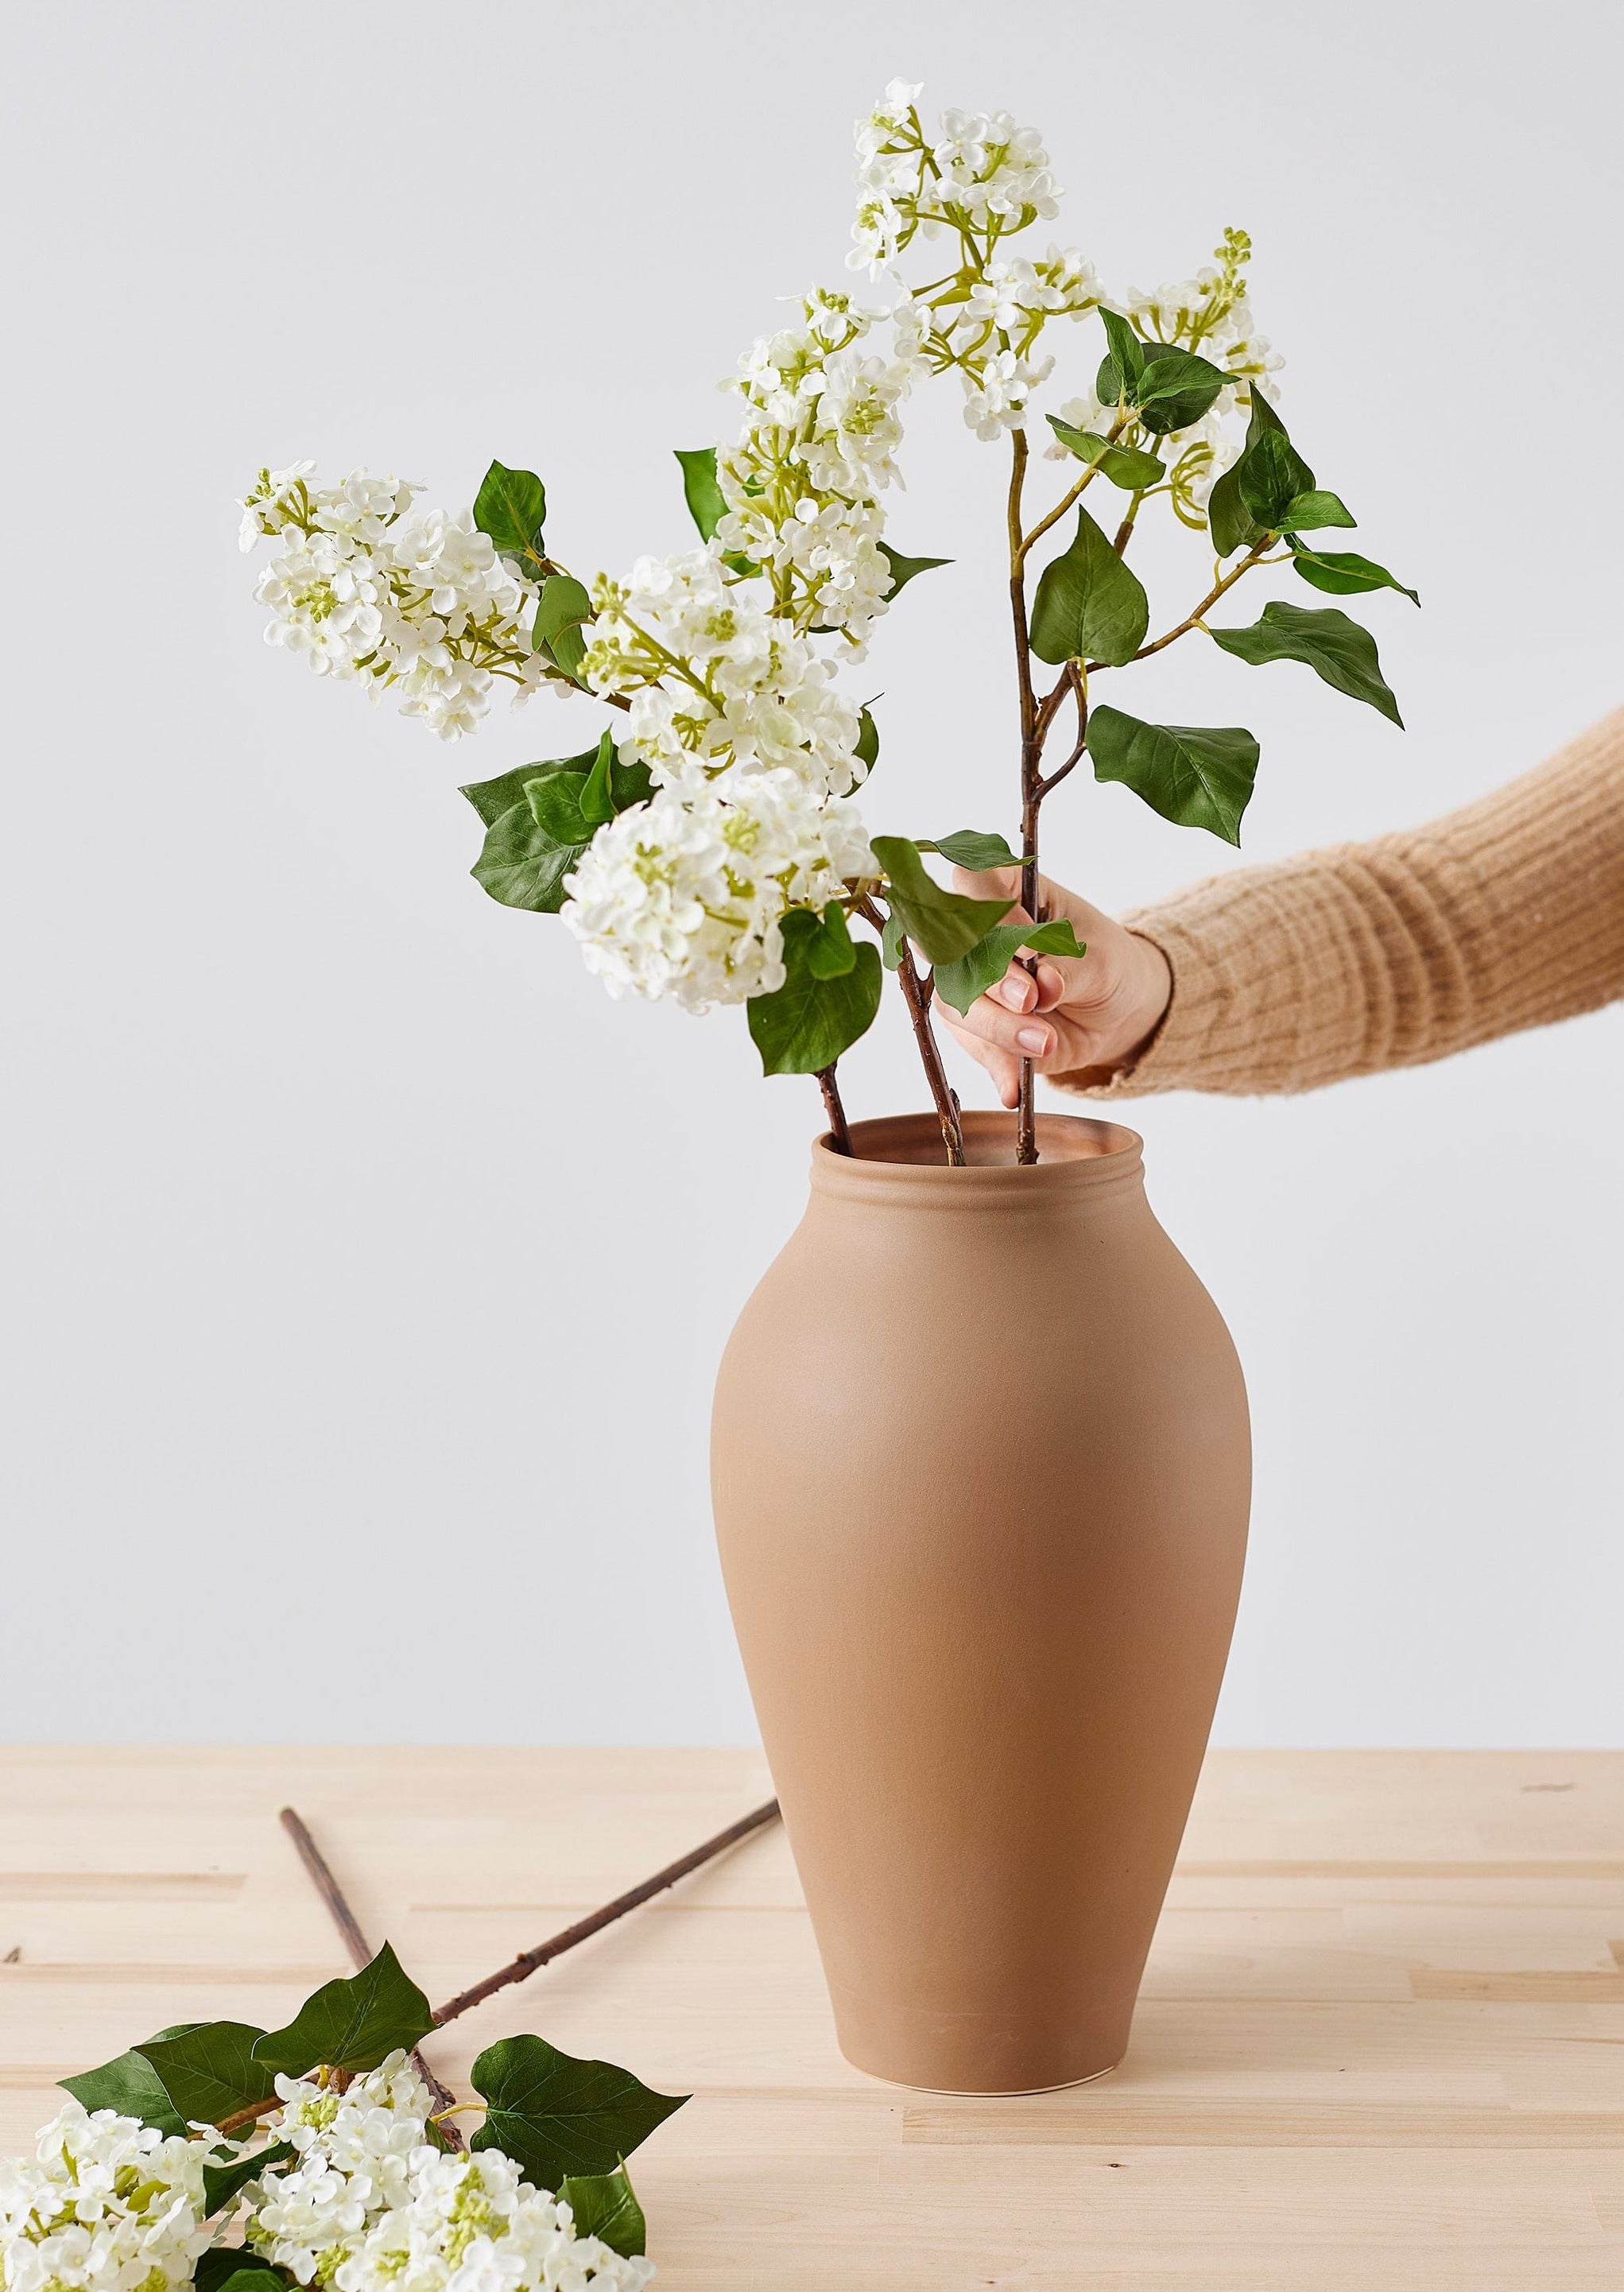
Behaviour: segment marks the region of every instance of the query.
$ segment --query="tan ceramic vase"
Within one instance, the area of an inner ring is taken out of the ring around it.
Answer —
[[[1240,1363],[1217,1310],[1147,1206],[1137,1135],[1098,1120],[1039,1117],[1038,1166],[1014,1167],[1010,1117],[966,1116],[967,1168],[947,1168],[932,1116],[854,1125],[854,1159],[817,1144],[807,1215],[744,1309],[720,1368],[712,1441],[715,1519],[731,1612],[848,2060],[909,2086],[994,2094],[1083,2081],[1118,2063],[1205,1748],[1239,1598],[1250,1490],[1248,1412]]]

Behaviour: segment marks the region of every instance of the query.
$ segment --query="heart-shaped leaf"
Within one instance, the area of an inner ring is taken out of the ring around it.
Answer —
[[[1131,788],[1158,813],[1175,823],[1204,828],[1233,844],[1240,844],[1240,822],[1252,793],[1260,750],[1255,738],[1242,728],[1209,729],[1147,723],[1109,706],[1098,706],[1090,714],[1086,744],[1098,779],[1119,781]]]
[[[988,929],[1007,913],[1011,901],[978,900],[950,892],[935,883],[923,865],[917,844],[903,837],[874,838],[873,849],[887,876],[889,905],[901,932],[921,948],[932,964],[955,960],[969,952]]]
[[[576,682],[580,683],[579,669],[587,646],[582,625],[592,619],[591,600],[584,585],[572,577],[562,574],[550,576],[543,584],[532,630],[532,648],[546,656]]]
[[[273,2096],[273,2073],[255,2058],[254,2048],[263,2033],[256,2026],[221,2020],[182,2029],[175,2034],[148,2041],[138,2048],[156,2072],[175,2111],[185,2122],[214,2125]]]
[[[488,2119],[470,2141],[473,2151],[496,2147],[516,2161],[534,2185],[556,2192],[570,2175],[608,2175],[690,2096],[653,2093],[632,2073],[613,2064],[569,2056],[535,2035],[520,2035],[497,2043],[481,2054],[473,2066],[472,2083],[489,2105]]]
[[[829,902],[823,910],[819,928],[804,937],[808,964],[813,977],[823,980],[843,977],[853,969],[857,957],[857,945],[851,938],[844,910],[838,902]]]
[[[1153,434],[1165,434],[1182,430],[1200,420],[1210,409],[1218,395],[1233,377],[1202,357],[1188,351],[1152,345],[1147,347],[1144,363],[1135,390],[1135,403],[1142,425]]]
[[[1082,431],[1050,413],[1046,417],[1057,439],[1079,458],[1098,469],[1111,482],[1129,492],[1143,491],[1159,483],[1166,473],[1165,465],[1155,455],[1140,449],[1121,448],[1096,433]]]
[[[61,2086],[80,2101],[88,2112],[109,2109],[168,2135],[185,2135],[188,2123],[176,2110],[156,2069],[140,2050],[132,2049],[99,2067],[60,2080]],[[183,2035],[201,2025],[185,2023],[161,2030],[149,2044],[158,2044]]]
[[[1369,631],[1337,609],[1302,609],[1277,600],[1265,606],[1258,622],[1244,628],[1209,628],[1213,641],[1227,652],[1254,666],[1286,659],[1305,663],[1336,690],[1371,706],[1402,730],[1402,721],[1394,695],[1381,674],[1377,646]]]
[[[578,2236],[594,2236],[622,2256],[634,2258],[645,2255],[647,2236],[645,2218],[623,2164],[611,2173],[595,2175],[567,2175],[557,2194],[570,2206]]]
[[[318,1989],[285,2028],[261,2036],[254,2048],[255,2063],[268,2071],[299,2078],[319,2063],[354,2073],[376,2068],[392,2051],[413,2049],[436,2025],[425,1995],[406,1973],[387,1941],[370,1963],[353,1976],[336,1980]]]
[[[562,842],[537,820],[528,800],[516,803],[489,828],[481,850],[471,873],[487,893],[499,903],[528,912],[557,914],[565,903],[564,880],[574,869],[591,836],[571,843]]]
[[[1251,410],[1245,448],[1235,467],[1240,498],[1257,523],[1271,532],[1281,530],[1295,502],[1315,488],[1313,472],[1291,444],[1284,425],[1259,386],[1251,389]]]
[[[545,513],[545,493],[541,480],[531,472],[509,468],[493,460],[475,498],[473,515],[476,528],[489,536],[498,553],[514,562],[525,578],[541,580],[547,569],[541,533]]]
[[[921,851],[936,851],[961,868],[978,872],[1002,866],[1019,865],[1021,860],[1000,834],[966,829],[933,841],[920,839],[916,847]]]
[[[1149,618],[1148,599],[1143,585],[1085,508],[1079,505],[1078,533],[1067,552],[1046,567],[1038,585],[1030,618],[1030,648],[1040,659],[1057,665],[1073,658],[1119,666],[1131,659],[1146,635]]]
[[[777,991],[750,997],[746,1005],[749,1032],[760,1055],[764,1075],[816,1073],[828,1067],[868,1030],[877,1012],[883,984],[883,967],[873,943],[855,944],[845,933],[846,967],[838,972],[814,968],[815,955],[826,960],[831,951],[827,917],[841,912],[832,906],[821,919],[808,909],[791,910],[782,926],[785,982]]]
[[[1139,378],[1151,349],[1135,333],[1127,319],[1102,306],[1099,312],[1111,349],[1096,375],[1095,395],[1103,407],[1124,401],[1132,406]]]
[[[1070,919],[1054,919],[1043,924],[1020,923],[996,925],[966,956],[951,964],[936,965],[933,972],[936,992],[961,1014],[1006,973],[1014,956],[1021,948],[1076,959],[1087,953],[1086,944],[1079,942]]]
[[[1282,522],[1281,529],[1289,533],[1329,527],[1353,528],[1357,522],[1337,495],[1327,491],[1311,490],[1297,496],[1290,504]]]

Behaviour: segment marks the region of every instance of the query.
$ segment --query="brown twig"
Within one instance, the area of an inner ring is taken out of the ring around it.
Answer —
[[[849,1128],[836,1080],[836,1062],[831,1062],[828,1066],[816,1071],[835,1150],[850,1158],[852,1150]]]
[[[1022,430],[1012,432],[1012,471],[1006,511],[1010,552],[1010,585],[1021,717],[1022,902],[1028,916],[1038,923],[1038,824],[1042,796],[1041,758],[1054,692],[1040,705],[1034,694],[1024,584],[1025,542],[1022,531],[1022,501],[1029,448]],[[1021,1164],[1034,1164],[1038,1158],[1035,1123],[1035,1066],[1030,1056],[1022,1058],[1019,1067],[1015,1159]]]
[[[920,980],[906,935],[898,932],[899,978],[941,1126],[949,1166],[962,1166],[965,1160],[959,1102],[946,1077],[929,1012],[931,989]],[[858,901],[855,911],[883,934],[888,920],[871,898],[865,896]]]
[[[292,1839],[301,1859],[339,1931],[358,1972],[370,1963],[375,1954],[335,1876],[305,1823],[291,1805],[281,1808],[279,1820]],[[456,2096],[440,2082],[418,2049],[410,2055],[414,2065],[434,2097],[438,2110],[444,2111],[456,2106]],[[460,2150],[463,2144],[458,2129],[448,2118],[439,2127],[449,2149]]]
[[[437,2027],[456,2020],[505,1987],[522,1981],[541,1966],[593,1936],[746,1836],[776,1819],[780,1810],[775,1798],[761,1805],[698,1847],[603,1906],[531,1949],[521,1953],[502,1968],[460,1992],[434,2011]]]

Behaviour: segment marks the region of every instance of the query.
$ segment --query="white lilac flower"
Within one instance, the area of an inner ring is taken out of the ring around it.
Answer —
[[[835,688],[833,666],[752,595],[753,584],[729,581],[715,545],[678,556],[639,559],[626,585],[601,577],[594,590],[594,623],[580,673],[599,694],[631,696],[619,752],[624,761],[642,760],[660,784],[715,784],[731,791],[760,773],[788,769],[816,798],[849,792],[867,769],[856,754],[860,712]]]
[[[889,353],[859,346],[887,318],[828,289],[814,289],[802,303],[802,323],[759,339],[741,359],[733,384],[749,410],[737,443],[717,449],[717,479],[727,509],[715,537],[722,550],[758,568],[772,585],[772,613],[799,633],[840,631],[849,658],[860,659],[870,625],[883,613],[891,574],[878,546],[885,521],[878,497],[899,476],[894,456],[901,440],[901,408],[917,371],[926,321],[905,296],[889,315]]]
[[[6,2292],[166,2292],[190,2283],[198,2258],[213,2240],[204,2221],[203,2162],[212,2145],[208,2140],[167,2137],[110,2110],[89,2113],[73,2099],[40,2134],[33,2158],[0,2161],[0,2283]]]
[[[263,471],[244,502],[244,545],[271,536],[279,546],[254,593],[272,610],[265,639],[303,656],[318,672],[365,683],[376,698],[399,685],[403,713],[420,717],[448,739],[475,730],[497,678],[510,683],[517,704],[548,679],[547,663],[532,648],[529,632],[537,592],[502,561],[468,512],[411,511],[415,487],[357,469],[335,488],[314,488],[307,483],[310,464],[282,472]]]
[[[302,482],[314,467],[313,461],[304,460],[276,472],[267,468],[261,469],[255,484],[239,504],[244,512],[239,528],[239,547],[246,553],[252,550],[263,537],[279,532],[293,515],[308,507],[309,496]]]
[[[246,2240],[260,2256],[291,2272],[301,2284],[329,2285],[334,2273],[382,2215],[411,2203],[416,2175],[437,2151],[429,2142],[425,2125],[432,2106],[427,2088],[403,2053],[395,2053],[379,2068],[353,2080],[343,2094],[312,2080],[278,2077],[275,2087],[283,2105],[267,2122],[270,2141],[288,2143],[297,2153],[294,2164],[265,2171],[247,2223]]]
[[[563,921],[580,943],[586,964],[617,999],[631,992],[653,1001],[669,994],[691,1013],[778,989],[784,982],[781,923],[790,907],[824,908],[851,881],[876,877],[878,871],[855,806],[840,802],[819,803],[790,771],[774,771],[741,782],[727,801],[707,787],[667,788],[602,827],[566,884]]]
[[[932,196],[943,208],[962,211],[974,226],[983,227],[991,218],[1015,230],[1041,216],[1048,220],[1058,213],[1059,189],[1050,171],[1047,154],[1036,130],[1018,127],[1008,112],[990,114],[950,110],[943,114],[933,155],[939,178]]]
[[[1018,356],[1013,350],[1004,350],[985,359],[977,378],[966,374],[965,419],[979,438],[989,441],[1009,431],[1023,428],[1030,392],[1046,380],[1054,367],[1053,357],[1034,360]]]
[[[1040,258],[1006,252],[1004,242],[1058,211],[1059,192],[1038,131],[1019,126],[1007,113],[946,112],[933,142],[927,138],[914,104],[918,89],[900,82],[857,131],[860,198],[850,265],[883,276],[916,237],[957,236],[959,259],[948,276],[909,308],[909,368],[957,372],[966,394],[966,420],[979,437],[990,440],[1025,427],[1030,394],[1047,378],[1054,360],[1037,353],[1038,338],[1052,319],[1079,318],[1099,306],[1103,295],[1093,266],[1079,252],[1051,245]]]
[[[523,2182],[517,2166],[499,2151],[486,2150],[474,2156],[431,2156],[416,2176],[409,2202],[380,2216],[333,2274],[337,2292],[640,2292],[654,2272],[647,2259],[622,2257],[594,2236],[577,2236],[569,2206]]]

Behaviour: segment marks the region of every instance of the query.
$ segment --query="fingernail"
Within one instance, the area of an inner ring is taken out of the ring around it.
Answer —
[[[1008,1008],[1020,1012],[1025,1005],[1028,990],[1026,980],[1006,979],[994,986],[990,991]]]
[[[1050,1046],[1050,1039],[1046,1030],[1035,1027],[1028,1027],[1018,1029],[1016,1038],[1019,1048],[1030,1055],[1046,1055]]]

